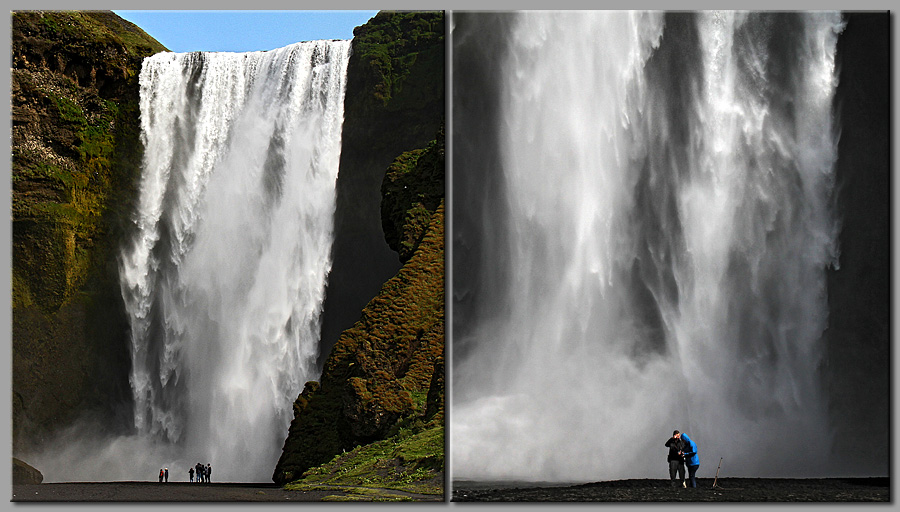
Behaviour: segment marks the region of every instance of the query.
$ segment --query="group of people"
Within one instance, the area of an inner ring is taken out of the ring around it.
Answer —
[[[687,467],[688,477],[692,488],[697,488],[696,473],[699,468],[699,462],[698,449],[696,444],[687,434],[682,433],[678,430],[674,430],[672,437],[666,441],[665,446],[669,448],[667,459],[669,467],[670,480],[673,486],[688,487],[685,478],[685,467]]]
[[[204,482],[209,483],[211,474],[211,464],[204,465],[198,462],[195,466],[189,469],[189,477],[191,482],[195,482],[194,478],[196,473],[196,483]]]
[[[196,482],[200,483],[203,482],[209,483],[212,469],[210,464],[204,465],[198,462],[195,466],[189,469],[189,478],[191,482],[195,482],[195,474],[196,476]],[[161,468],[159,472],[159,482],[168,482],[169,472],[168,468]]]

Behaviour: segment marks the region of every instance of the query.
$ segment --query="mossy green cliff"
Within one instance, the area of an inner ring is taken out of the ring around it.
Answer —
[[[388,245],[399,254],[401,261],[407,261],[425,234],[431,220],[431,216],[444,196],[444,150],[444,133],[442,128],[433,142],[426,148],[406,152],[396,159],[387,170],[382,185],[382,198],[381,209],[382,225]]]
[[[120,296],[114,250],[126,229],[142,155],[139,137],[138,77],[143,57],[166,49],[134,25],[109,12],[21,11],[12,13],[12,207],[13,431],[14,449],[36,441],[88,409],[126,400],[128,364],[126,324]]]
[[[389,227],[394,233],[417,232],[423,224],[422,236],[411,236],[408,260],[396,275],[385,283],[379,294],[366,307],[357,323],[342,334],[330,354],[319,382],[309,382],[294,405],[295,416],[273,479],[280,484],[297,480],[310,468],[329,461],[336,455],[354,448],[394,436],[402,429],[411,429],[413,433],[443,428],[444,408],[444,210],[442,197],[436,197],[430,210],[420,211],[422,202],[409,200],[406,215],[391,215],[384,218],[387,225],[393,217],[402,224]],[[443,134],[425,149],[403,153],[385,176],[385,187],[391,190],[406,173],[430,178],[408,184],[418,190],[443,191]],[[434,455],[440,462],[435,472],[443,472],[443,449]],[[409,197],[419,197],[410,191]]]
[[[365,306],[379,291],[383,283],[398,271],[401,261],[385,240],[381,219],[381,188],[385,170],[397,156],[406,151],[425,147],[442,124],[444,113],[444,17],[442,12],[399,12],[381,11],[364,25],[355,28],[351,55],[348,64],[340,169],[338,177],[332,271],[329,278],[322,323],[320,368],[342,332],[352,326]]]

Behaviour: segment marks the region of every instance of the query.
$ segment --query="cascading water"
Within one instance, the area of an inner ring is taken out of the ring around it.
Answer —
[[[710,476],[722,456],[731,476],[812,476],[832,473],[827,457],[831,441],[819,373],[821,335],[827,326],[825,268],[837,264],[837,220],[832,201],[837,135],[831,107],[836,84],[834,53],[842,18],[834,13],[734,13],[542,12],[460,17],[454,28],[454,74],[472,72],[454,86],[454,289],[454,351],[451,441],[453,478],[579,481],[639,477],[667,478],[664,442],[675,428],[688,432],[700,445],[701,476]],[[496,99],[490,108],[466,110],[472,96],[482,93]],[[493,38],[491,56],[478,56],[479,34]],[[483,184],[483,197],[469,195],[475,181]]]
[[[123,249],[120,261],[121,286],[131,324],[133,366],[130,379],[134,397],[134,424],[139,435],[172,447],[167,459],[150,461],[151,465],[169,464],[180,475],[197,462],[212,463],[215,480],[269,481],[292,416],[292,404],[306,380],[315,379],[320,316],[330,261],[346,70],[350,41],[318,41],[299,43],[268,52],[158,54],[145,60],[140,78],[142,137],[145,149],[134,240]]]

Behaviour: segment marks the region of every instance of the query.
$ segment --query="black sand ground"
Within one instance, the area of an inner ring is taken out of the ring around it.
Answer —
[[[217,483],[201,484],[185,482],[172,483],[144,482],[78,482],[74,483],[46,483],[31,485],[12,485],[12,502],[286,502],[290,501],[311,502],[339,500],[350,495],[338,486],[328,490],[304,491],[287,491],[274,484],[234,483]],[[381,489],[378,494],[382,497],[393,496],[411,498],[418,501],[443,501],[442,496],[420,495],[394,490]]]
[[[578,502],[583,501],[610,502],[890,502],[890,478],[773,479],[755,478],[719,478],[713,488],[714,479],[698,478],[698,488],[673,488],[667,480],[639,479],[610,481],[566,486],[519,486],[499,485],[471,482],[454,482],[452,501]]]

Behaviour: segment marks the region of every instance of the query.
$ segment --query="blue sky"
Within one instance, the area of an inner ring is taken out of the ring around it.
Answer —
[[[157,11],[137,10],[114,10],[116,14],[140,27],[170,50],[176,52],[208,51],[241,52],[276,49],[296,42],[321,39],[351,39],[353,28],[363,24],[375,15],[377,11],[344,10],[340,11],[290,11],[286,10],[252,11],[239,11],[161,10]]]

